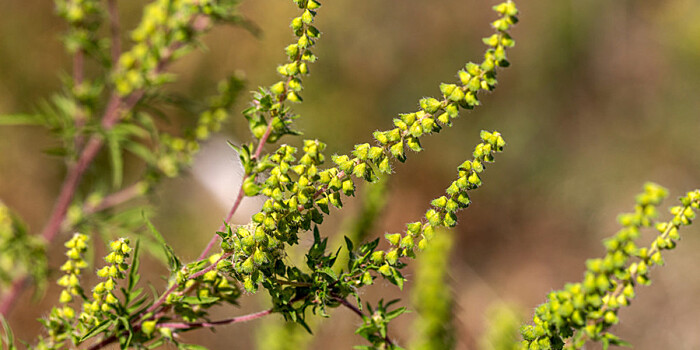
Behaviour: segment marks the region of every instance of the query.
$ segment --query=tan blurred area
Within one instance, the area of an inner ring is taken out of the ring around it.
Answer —
[[[509,53],[510,68],[500,71],[497,91],[482,97],[483,106],[461,116],[452,128],[423,140],[424,152],[410,155],[406,164],[397,164],[390,185],[391,199],[376,234],[402,231],[406,222],[418,220],[432,199],[442,194],[461,162],[469,157],[482,129],[501,131],[508,144],[483,176],[484,186],[472,194],[472,206],[459,215],[450,281],[457,305],[455,317],[459,349],[475,349],[488,324],[485,319],[488,306],[499,301],[519,305],[526,320],[548,292],[582,278],[585,259],[603,255],[601,240],[617,231],[616,215],[633,209],[634,197],[648,180],[670,188],[669,207],[680,194],[700,186],[700,2],[693,0],[641,1],[520,0],[520,22],[511,33],[517,44]],[[395,115],[415,110],[420,97],[439,95],[439,83],[454,81],[456,72],[468,61],[480,61],[494,1],[338,0],[324,2],[315,23],[323,33],[316,50],[320,60],[311,67],[297,124],[307,138],[317,138],[329,144],[328,153],[351,151],[352,144],[370,141],[372,131],[389,128]],[[0,113],[32,112],[38,103],[62,87],[57,73],[70,74],[70,60],[59,41],[64,25],[54,15],[51,3],[41,0],[1,0],[0,11]],[[651,273],[652,286],[639,288],[634,304],[622,312],[616,333],[639,349],[699,349],[700,281],[700,225],[685,229],[677,249],[666,254],[666,266]],[[291,0],[244,1],[241,10],[264,31],[260,39],[239,28],[219,28],[205,38],[209,50],[192,53],[172,67],[180,79],[170,89],[195,98],[215,92],[212,82],[237,69],[246,72],[249,90],[274,82],[276,64],[285,60],[283,48],[292,38],[287,22],[297,13]],[[54,144],[45,130],[31,127],[0,127],[0,199],[20,214],[33,232],[42,229],[65,172],[60,161],[40,152]],[[219,198],[234,200],[235,192],[216,194],[190,174],[164,183],[154,197],[157,225],[179,254],[191,260],[196,257],[219,225],[228,207]],[[353,333],[360,320],[346,310],[335,310],[329,325],[319,327],[312,349],[348,349],[364,341]],[[205,330],[187,334],[186,339],[214,349],[253,349],[255,328],[259,321],[218,329],[214,335]],[[41,329],[36,319],[47,313],[56,298],[51,287],[39,303],[25,296],[9,319],[18,337],[30,341]],[[242,307],[219,310],[217,318],[242,314],[265,308],[264,295],[242,297]],[[244,119],[237,114],[218,141],[250,139]],[[407,295],[388,283],[377,283],[363,294],[371,300]],[[400,317],[389,331],[402,345],[411,339],[411,313]],[[140,1],[119,1],[125,29],[138,22]],[[141,267],[157,289],[162,291],[164,268],[147,259]],[[352,213],[355,202],[349,199],[347,208],[328,219],[322,227],[323,234],[334,235],[344,214]],[[50,251],[53,267],[62,260],[61,244]],[[218,152],[223,165],[234,163],[234,154]],[[194,116],[172,115],[173,123],[187,123]],[[249,94],[244,94],[238,108],[245,108]]]

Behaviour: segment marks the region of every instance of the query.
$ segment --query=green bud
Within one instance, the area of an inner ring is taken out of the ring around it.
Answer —
[[[480,67],[477,64],[470,62],[466,64],[465,68],[468,73],[472,76],[475,77],[481,75],[481,71]]]
[[[369,272],[365,272],[362,277],[361,282],[364,285],[370,285],[373,283],[373,279],[370,273]]]
[[[293,19],[290,26],[295,31],[301,30],[303,26],[303,21],[302,17],[297,17]]]
[[[433,209],[431,209],[427,211],[425,216],[428,221],[430,225],[434,227],[442,224],[442,218],[440,214],[440,213]]]
[[[244,288],[247,292],[251,293],[255,293],[255,292],[257,288],[256,284],[253,282],[250,276],[246,276],[244,280]]]
[[[398,160],[402,162],[407,158],[405,158],[404,147],[403,142],[397,142],[397,143],[390,147],[390,153]]]
[[[156,322],[156,320],[152,320],[148,321],[142,322],[141,329],[147,336],[151,336],[155,330]]]
[[[444,196],[442,196],[438,198],[433,200],[431,203],[432,206],[443,209],[447,203],[447,198]]]
[[[398,252],[398,250],[394,249],[386,253],[386,259],[387,263],[391,265],[395,265],[397,263],[399,255]]]
[[[411,249],[414,247],[414,241],[412,236],[408,235],[406,235],[401,240],[400,247],[406,249],[410,250]]]
[[[305,62],[301,62],[298,68],[300,73],[303,74],[308,74],[308,66]]]
[[[312,43],[308,36],[305,34],[298,39],[297,44],[298,45],[300,49],[305,49],[312,45]]]
[[[401,238],[401,235],[397,233],[393,233],[395,234],[385,234],[385,237],[390,244],[394,246],[396,246],[398,245]]]
[[[384,252],[382,251],[376,251],[372,253],[371,258],[372,262],[376,265],[382,264],[384,261]]]
[[[65,304],[71,302],[73,299],[71,295],[67,290],[63,290],[60,295],[59,300],[60,303]]]
[[[301,102],[302,100],[302,99],[296,92],[292,91],[291,91],[287,94],[286,99],[292,102]]]
[[[383,156],[383,149],[380,147],[371,147],[369,150],[367,155],[370,160],[375,161],[379,159],[379,158]]]
[[[343,193],[347,196],[350,196],[354,194],[354,192],[355,188],[354,183],[351,179],[348,179],[342,182],[342,189]]]
[[[416,137],[408,137],[406,143],[409,148],[415,152],[419,152],[423,150],[422,149],[419,139]]]
[[[420,100],[420,105],[421,109],[422,109],[428,113],[432,114],[438,111],[441,107],[441,102],[434,98],[425,98]]]
[[[407,224],[407,233],[412,236],[415,236],[419,234],[420,233],[422,224],[419,222],[415,222]]]
[[[378,270],[378,272],[385,276],[391,276],[393,272],[393,268],[390,266],[386,264],[384,265],[382,265]]]
[[[364,178],[367,174],[367,164],[365,163],[360,163],[356,165],[355,166],[353,170],[353,175],[359,178]]]
[[[384,145],[388,143],[389,141],[387,135],[386,136],[387,133],[379,131],[375,131],[373,134],[374,138],[381,144]]]
[[[313,21],[314,17],[314,13],[308,9],[304,11],[301,17],[303,23],[307,24],[311,24]]]
[[[242,189],[243,189],[245,195],[249,197],[252,197],[258,195],[260,191],[260,187],[256,184],[253,177],[249,176],[250,177],[247,177],[243,183]]]
[[[604,317],[604,321],[609,324],[614,324],[618,323],[618,318],[614,311],[608,310],[607,312],[606,310]]]
[[[253,257],[254,262],[256,266],[259,266],[269,261],[266,255],[262,250],[258,249],[257,249],[254,254]]]
[[[306,7],[308,9],[313,10],[318,9],[321,5],[318,1],[314,0],[308,0]]]
[[[254,262],[252,258],[250,257],[248,257],[241,265],[242,271],[247,274],[253,273],[252,272],[254,268]]]

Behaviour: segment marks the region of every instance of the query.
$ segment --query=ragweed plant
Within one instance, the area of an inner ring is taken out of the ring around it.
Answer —
[[[606,254],[603,258],[591,259],[586,262],[587,269],[582,282],[567,284],[563,290],[551,292],[548,296],[548,301],[536,308],[533,325],[525,325],[521,331],[523,339],[520,349],[582,349],[588,340],[600,341],[606,349],[610,345],[623,345],[629,344],[610,332],[609,328],[619,322],[618,312],[623,306],[628,306],[635,296],[635,286],[650,284],[650,267],[663,265],[662,251],[674,249],[680,237],[679,230],[682,226],[689,225],[696,216],[695,210],[700,209],[700,190],[691,191],[679,199],[680,205],[670,207],[671,219],[664,221],[658,219],[658,208],[663,200],[668,194],[666,189],[653,183],[649,183],[644,186],[644,192],[637,196],[634,212],[622,214],[617,218],[623,229],[605,241]],[[652,229],[659,232],[648,247],[639,246],[636,242],[644,229]]]
[[[37,349],[83,348],[101,349],[116,343],[122,348],[154,348],[170,342],[183,349],[200,347],[182,342],[181,333],[195,329],[210,328],[248,321],[276,313],[308,329],[308,312],[328,316],[331,308],[345,307],[363,320],[356,332],[368,340],[363,349],[399,349],[389,332],[389,322],[407,311],[394,300],[374,305],[363,301],[359,290],[382,278],[402,289],[407,280],[401,271],[423,250],[430,249],[441,229],[457,225],[457,212],[470,206],[470,192],[480,187],[485,170],[507,143],[498,131],[482,131],[470,158],[457,167],[457,177],[446,187],[445,194],[430,202],[424,215],[407,225],[403,232],[386,234],[381,248],[379,239],[367,242],[367,224],[356,226],[344,243],[345,252],[330,243],[318,225],[343,206],[343,199],[354,195],[359,182],[373,183],[392,174],[392,167],[407,160],[407,151],[422,152],[421,139],[452,125],[460,110],[480,106],[479,94],[496,89],[498,69],[510,66],[505,52],[515,44],[508,32],[517,21],[518,10],[510,0],[494,6],[493,34],[482,40],[487,46],[482,62],[470,62],[457,72],[457,82],[440,84],[441,97],[420,99],[418,111],[398,115],[390,129],[373,132],[373,141],[358,144],[347,154],[326,155],[326,143],[315,139],[301,140],[301,148],[282,143],[269,152],[265,148],[288,136],[299,136],[293,104],[303,102],[303,82],[317,58],[313,50],[322,33],[314,23],[322,4],[316,0],[293,0],[299,11],[290,24],[295,40],[284,49],[288,60],[276,68],[281,79],[255,91],[245,115],[253,141],[232,145],[244,169],[241,188],[224,222],[195,261],[184,263],[144,214],[144,206],[132,205],[134,199],[145,197],[163,178],[179,176],[190,163],[202,143],[227,120],[243,82],[236,75],[224,78],[217,86],[218,93],[206,101],[177,102],[163,87],[178,77],[168,72],[169,65],[195,48],[204,34],[217,24],[237,24],[255,32],[255,27],[237,13],[237,0],[156,0],[144,6],[142,21],[131,31],[124,51],[116,0],[56,0],[57,13],[67,22],[66,49],[73,58],[72,75],[65,80],[64,91],[41,103],[36,114],[0,116],[0,124],[42,124],[54,133],[59,144],[51,151],[65,160],[68,172],[45,229],[31,237],[6,207],[0,205],[0,314],[6,315],[28,282],[45,283],[47,267],[43,252],[65,233],[78,232],[65,244],[67,260],[60,268],[58,303],[42,321],[46,332],[28,346]],[[523,347],[533,349],[559,347],[577,331],[572,344],[578,346],[588,340],[618,341],[605,330],[617,321],[616,310],[627,302],[635,283],[646,283],[648,266],[660,263],[660,250],[673,247],[679,225],[690,223],[699,200],[697,191],[689,193],[668,223],[656,225],[664,232],[650,248],[637,250],[632,241],[639,227],[651,226],[662,190],[650,185],[635,213],[622,219],[626,231],[608,243],[609,257],[590,262],[585,282],[550,297],[551,302],[539,308],[535,326],[525,327]],[[152,297],[144,294],[139,272],[141,244],[162,247],[170,273],[162,291]],[[243,293],[265,292],[272,306],[254,314],[211,320],[210,311],[219,305],[236,305]],[[102,266],[95,266],[100,281],[88,288],[81,279],[89,265],[84,258],[92,238],[105,238],[108,251]],[[184,113],[196,116],[193,127],[169,134],[156,118],[174,106],[185,106]],[[229,222],[245,197],[264,196],[264,205],[246,224],[236,225]],[[125,185],[123,152],[131,153],[144,163],[141,178]],[[314,238],[300,265],[289,261],[286,255],[306,236]],[[109,158],[110,174],[87,170],[99,156]],[[11,331],[5,326],[3,343],[15,349]],[[371,222],[379,210],[377,205],[366,210],[363,218]],[[447,265],[443,255],[437,277],[442,280]],[[87,74],[86,59],[100,68]],[[631,255],[643,260],[625,268]],[[452,343],[449,333],[445,335],[445,347]],[[13,270],[6,266],[16,263],[23,268]],[[439,306],[444,316],[449,303]]]

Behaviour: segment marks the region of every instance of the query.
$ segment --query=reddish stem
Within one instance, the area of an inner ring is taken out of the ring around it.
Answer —
[[[332,298],[338,302],[352,311],[364,320],[366,316],[364,314],[359,308],[349,302],[345,299],[337,296],[332,296]],[[384,337],[383,336],[384,341],[388,344],[392,346],[396,345],[389,339],[388,335]]]
[[[120,25],[119,22],[119,14],[117,2],[116,0],[107,0],[108,9],[110,26],[111,42],[111,55],[112,61],[114,65],[118,64],[121,53]]]
[[[140,318],[147,314],[151,313],[155,311],[166,301],[168,296],[177,289],[180,284],[174,282],[161,296],[157,301],[144,312]],[[228,252],[222,255],[216,262],[197,272],[189,276],[188,276],[187,280],[191,280],[199,277],[212,270],[217,266],[218,262],[229,257],[234,253]]]
[[[239,207],[244,197],[243,185],[250,175],[245,175],[242,179],[235,202],[228,213],[224,221],[217,231],[223,231],[226,227]],[[267,142],[272,130],[272,118],[270,118],[265,132],[261,138],[254,154],[251,158],[255,159],[259,158],[262,152],[264,144]],[[214,234],[210,241],[202,252],[198,258],[198,260],[204,259],[210,252],[218,241],[219,237],[217,234]]]
[[[263,317],[272,313],[272,309],[262,311],[242,316],[221,320],[209,322],[197,322],[191,323],[181,322],[161,323],[157,325],[157,327],[184,330],[199,328],[209,328],[217,326],[230,324],[251,321]]]
[[[110,194],[106,196],[98,203],[94,205],[87,205],[83,208],[84,214],[91,214],[108,209],[128,201],[134,198],[142,193],[142,186],[143,186],[140,182],[131,185],[116,192]]]

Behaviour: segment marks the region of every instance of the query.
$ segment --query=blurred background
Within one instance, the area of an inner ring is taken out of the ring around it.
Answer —
[[[425,152],[410,155],[407,163],[395,166],[395,175],[389,180],[389,201],[374,230],[377,236],[402,230],[405,223],[421,217],[431,199],[441,195],[461,162],[469,157],[482,129],[501,131],[509,145],[483,176],[485,185],[472,195],[473,206],[459,214],[449,276],[458,349],[476,349],[491,326],[493,305],[507,305],[525,322],[549,292],[582,278],[585,259],[603,255],[601,240],[617,231],[616,214],[633,209],[634,197],[648,180],[669,188],[672,199],[700,185],[700,2],[696,0],[612,1],[539,0],[519,3],[520,21],[512,33],[517,45],[509,52],[510,68],[500,71],[497,91],[482,97],[483,106],[460,117],[452,127],[423,141]],[[489,33],[495,1],[457,0],[355,0],[324,2],[315,23],[324,33],[315,51],[319,58],[305,84],[304,104],[294,107],[302,116],[296,123],[306,138],[317,138],[328,143],[328,154],[349,152],[355,143],[370,141],[373,130],[391,128],[391,119],[399,113],[414,111],[421,96],[437,96],[440,82],[451,82],[466,61],[480,61],[484,47],[480,39]],[[32,112],[38,103],[62,87],[57,72],[70,73],[70,61],[59,40],[64,24],[54,16],[52,4],[37,0],[1,0],[0,9],[0,113]],[[162,184],[154,198],[156,224],[180,255],[194,260],[221,222],[236,194],[236,156],[224,145],[225,141],[244,142],[250,139],[244,119],[237,114],[220,137],[213,140],[195,164],[207,168]],[[194,97],[213,94],[212,82],[236,70],[245,71],[250,90],[275,82],[275,65],[285,60],[282,48],[293,39],[287,24],[297,11],[291,1],[261,0],[244,2],[240,10],[264,31],[260,39],[239,28],[218,28],[206,37],[207,49],[189,55],[172,67],[180,79],[170,89]],[[700,261],[700,227],[690,226],[676,250],[667,254],[665,270],[652,272],[652,287],[640,288],[633,306],[622,311],[616,333],[639,349],[700,349],[699,315],[700,275],[694,268]],[[65,172],[60,161],[40,152],[54,143],[43,129],[29,127],[0,127],[0,198],[22,216],[35,233],[43,227]],[[348,349],[364,341],[353,333],[360,320],[347,310],[337,309],[328,325],[318,327],[309,349]],[[253,322],[219,329],[213,337],[208,330],[191,333],[186,339],[216,349],[249,349],[269,334],[254,331],[266,322]],[[37,305],[25,297],[9,320],[20,339],[32,339],[40,329],[36,318],[46,314],[56,299],[51,288]],[[364,292],[368,300],[402,297],[409,306],[412,274],[408,271],[407,293],[381,281]],[[410,344],[414,314],[401,315],[389,331],[399,344]],[[261,310],[266,304],[263,294],[242,298],[242,307],[219,310],[221,317]],[[351,215],[360,201],[349,199],[347,207],[323,224],[323,234],[337,234],[344,216]],[[125,29],[138,22],[140,1],[119,1]],[[153,260],[142,264],[155,287],[162,288],[164,269]],[[173,123],[189,123],[194,116],[173,115]],[[62,260],[61,251],[51,251],[54,266]],[[249,94],[243,94],[238,109],[246,108]],[[247,210],[255,211],[254,200]]]

